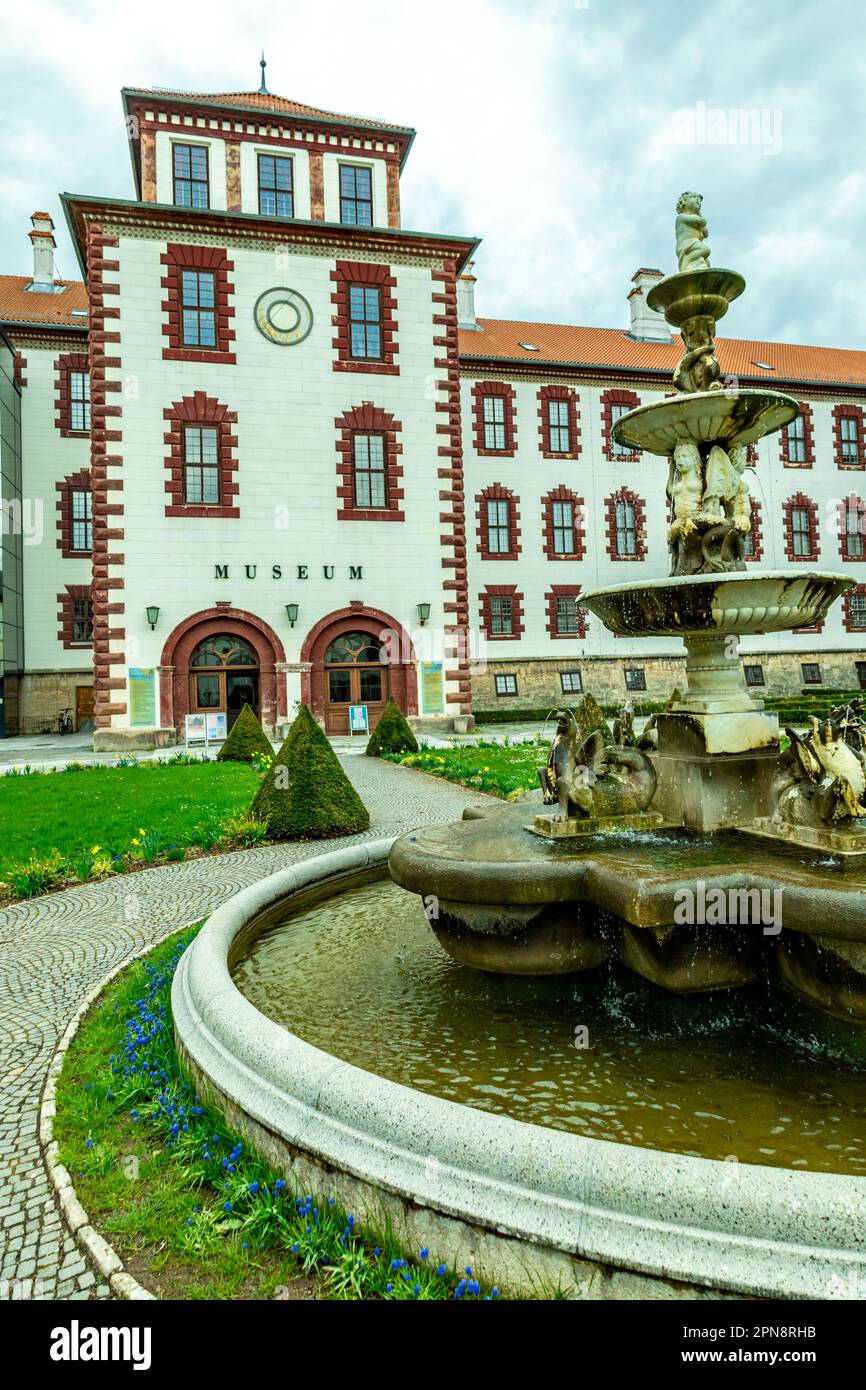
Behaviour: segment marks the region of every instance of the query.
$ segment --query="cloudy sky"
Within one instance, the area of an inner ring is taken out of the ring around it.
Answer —
[[[724,325],[735,336],[863,347],[866,333],[859,314],[866,220],[863,93],[866,88],[866,7],[855,0],[730,0],[714,5],[662,0],[443,0],[425,6],[398,0],[286,0],[253,8],[222,0],[154,0],[137,7],[112,0],[1,0],[0,103],[3,119],[0,195],[0,271],[29,273],[29,214],[46,207],[60,223],[59,191],[131,197],[132,180],[119,99],[121,85],[155,85],[204,91],[256,88],[260,44],[265,46],[270,91],[329,109],[376,116],[416,127],[418,135],[402,181],[404,226],[483,236],[476,267],[478,313],[488,316],[625,327],[630,276],[640,265],[672,270],[675,198],[685,187],[703,192],[714,263],[742,271],[750,285]],[[79,275],[65,227],[59,227],[58,270],[66,278]]]

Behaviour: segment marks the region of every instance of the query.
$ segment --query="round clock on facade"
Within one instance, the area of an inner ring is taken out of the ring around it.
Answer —
[[[277,345],[293,345],[302,341],[307,337],[313,327],[313,314],[308,301],[297,291],[284,287],[275,287],[264,292],[256,301],[254,315],[256,326],[263,335]]]

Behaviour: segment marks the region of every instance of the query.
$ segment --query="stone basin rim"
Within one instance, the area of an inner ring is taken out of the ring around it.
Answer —
[[[765,582],[774,583],[781,581],[787,583],[816,581],[841,583],[847,588],[856,587],[857,578],[838,572],[811,570],[801,571],[783,570],[737,571],[714,574],[696,574],[684,576],[666,576],[662,578],[628,582],[583,591],[576,597],[579,606],[595,598],[652,590],[710,587],[739,583],[754,585]]]
[[[465,1234],[466,1225],[525,1245],[527,1261],[535,1248],[715,1289],[767,1297],[846,1299],[854,1282],[866,1278],[866,1178],[739,1164],[733,1202],[726,1191],[731,1169],[726,1162],[640,1148],[548,1129],[431,1096],[360,1069],[314,1047],[258,1012],[233,983],[228,966],[233,946],[264,915],[318,884],[333,883],[367,870],[385,868],[391,838],[341,848],[270,875],[236,894],[213,913],[180,961],[172,987],[174,1027],[180,1053],[195,1081],[217,1096],[245,1137],[264,1137],[288,1165],[301,1153],[326,1171],[333,1185],[393,1194],[410,1208],[419,1205]]]

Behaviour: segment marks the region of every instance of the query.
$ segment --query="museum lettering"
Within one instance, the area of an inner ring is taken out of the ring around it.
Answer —
[[[290,567],[285,567],[281,564],[273,564],[270,568],[270,578],[276,582],[288,577],[300,580],[308,580],[311,576],[311,571],[315,572],[318,567],[300,563],[294,567],[294,574],[289,575]],[[233,574],[229,564],[214,563],[214,578],[224,580],[235,577],[237,572]],[[349,565],[345,570],[345,576],[352,580],[363,580],[363,565]],[[242,566],[242,576],[248,579],[256,579],[259,575],[260,566],[256,563]],[[323,577],[327,580],[334,580],[338,567],[333,564],[323,564],[321,568]]]

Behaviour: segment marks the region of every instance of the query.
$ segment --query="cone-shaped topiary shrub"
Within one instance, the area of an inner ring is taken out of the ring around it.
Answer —
[[[591,694],[586,694],[580,702],[574,707],[573,712],[580,731],[580,741],[584,740],[597,729],[603,729],[609,735],[603,710]]]
[[[365,750],[367,756],[378,757],[388,753],[412,753],[418,751],[418,743],[408,723],[393,698],[390,698],[383,709],[381,716]]]
[[[218,760],[232,760],[248,762],[257,752],[273,757],[273,749],[252,709],[245,703],[220,749],[217,755]]]
[[[305,704],[301,704],[297,715],[282,746],[264,777],[250,808],[250,814],[267,823],[269,838],[318,838],[353,834],[369,828],[369,813],[346,776],[328,740]]]

